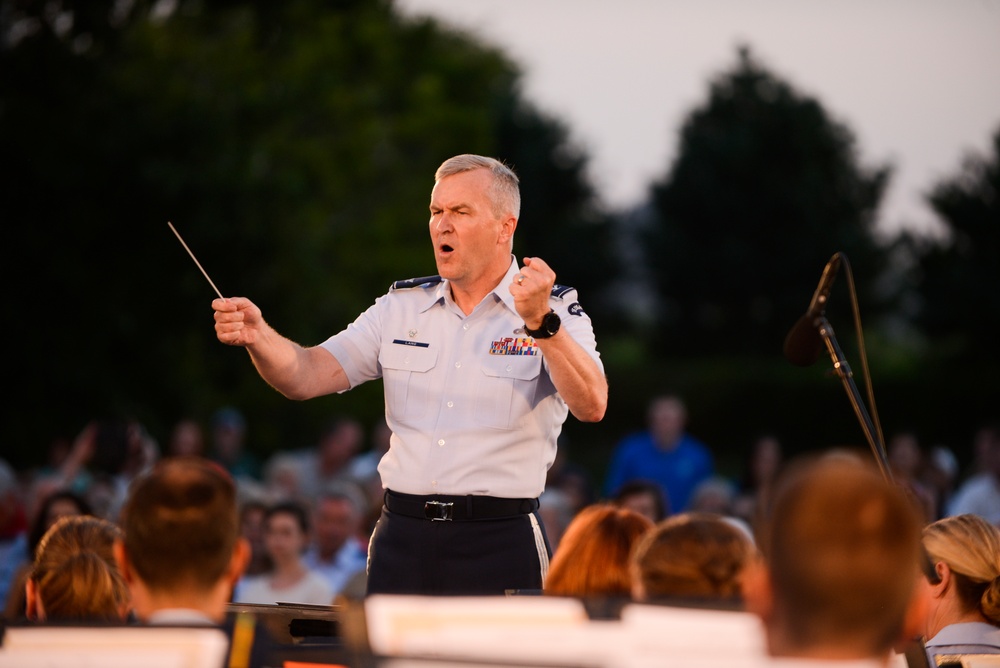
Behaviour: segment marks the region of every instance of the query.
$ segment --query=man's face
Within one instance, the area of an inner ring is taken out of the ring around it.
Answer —
[[[442,277],[459,284],[474,282],[493,270],[494,265],[503,264],[510,255],[510,239],[516,223],[514,218],[497,218],[493,211],[488,193],[492,177],[487,169],[475,169],[441,178],[432,191],[430,209],[431,215],[429,224],[438,272]]]
[[[359,517],[352,503],[344,499],[323,499],[318,504],[314,518],[314,539],[320,552],[324,554],[331,554],[341,548],[346,541],[356,533],[359,527]]]

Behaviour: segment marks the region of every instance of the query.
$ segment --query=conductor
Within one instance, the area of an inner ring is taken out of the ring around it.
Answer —
[[[525,257],[520,267],[511,250],[520,210],[519,180],[513,171],[497,159],[467,154],[447,159],[437,170],[431,195],[429,228],[438,275],[396,282],[348,327],[317,346],[304,347],[275,332],[252,301],[241,297],[213,300],[217,336],[222,343],[245,347],[262,378],[287,398],[301,400],[346,391],[369,380],[383,378],[386,418],[392,433],[389,449],[377,466],[385,492],[383,510],[370,540],[367,593],[502,594],[509,590],[541,590],[551,552],[536,510],[546,474],[556,455],[556,441],[569,411],[584,423],[602,420],[607,406],[608,388],[591,323],[572,288],[555,284],[556,273],[539,257]]]

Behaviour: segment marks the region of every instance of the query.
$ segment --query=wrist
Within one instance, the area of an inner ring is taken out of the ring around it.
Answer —
[[[525,320],[524,327],[525,333],[535,339],[544,339],[549,338],[558,333],[561,325],[561,319],[552,309],[536,322],[532,323]]]

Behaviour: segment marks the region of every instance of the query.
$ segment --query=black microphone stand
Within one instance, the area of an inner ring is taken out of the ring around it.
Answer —
[[[834,370],[841,379],[856,414],[881,471],[887,481],[892,482],[892,476],[888,463],[884,446],[864,405],[853,378],[853,373],[837,341],[833,328],[822,313],[815,319],[814,323],[832,359]]]

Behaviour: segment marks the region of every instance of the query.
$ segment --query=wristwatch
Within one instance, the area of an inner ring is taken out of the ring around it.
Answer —
[[[535,339],[546,339],[551,337],[559,331],[561,323],[560,316],[553,311],[555,310],[550,310],[543,318],[539,329],[535,330],[530,329],[526,324],[524,327],[524,332],[531,337]]]

